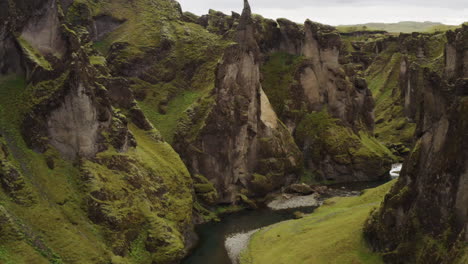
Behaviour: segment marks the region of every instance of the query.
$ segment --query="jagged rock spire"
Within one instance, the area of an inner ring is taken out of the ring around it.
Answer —
[[[238,29],[241,30],[246,28],[246,26],[252,24],[252,19],[251,14],[252,14],[249,2],[247,1],[249,0],[244,0],[244,7],[239,23]]]
[[[237,29],[237,37],[236,39],[242,49],[248,49],[254,52],[255,56],[258,56],[259,50],[257,43],[254,36],[254,27],[252,18],[252,14],[250,6],[248,0],[244,0],[244,7]]]
[[[251,13],[251,10],[250,5],[248,1],[249,0],[244,0],[244,4],[243,15],[244,13],[249,15],[250,17]]]

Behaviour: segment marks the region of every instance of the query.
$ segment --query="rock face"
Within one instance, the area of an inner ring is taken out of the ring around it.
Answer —
[[[262,80],[262,86],[280,120],[285,124],[304,153],[305,168],[313,173],[317,180],[357,181],[377,179],[386,175],[394,157],[372,137],[372,132],[374,125],[374,103],[372,95],[362,74],[341,64],[343,42],[335,28],[308,21],[303,26],[285,19],[270,20],[257,15],[252,18],[256,41],[260,49]],[[336,135],[332,128],[340,130],[340,137],[348,140],[355,149],[361,149],[360,154],[350,153],[346,150],[351,146],[333,147],[337,143],[331,143],[333,136],[330,137],[330,144],[315,141],[310,133],[305,134],[297,129],[307,126],[307,114],[315,114],[324,110],[327,115],[337,120],[327,119],[330,125],[325,128],[324,134]],[[227,38],[232,37],[233,29],[239,21],[235,16],[222,15],[218,12],[212,12],[198,21],[204,27]],[[376,147],[371,149],[360,142],[370,137]],[[367,159],[375,161],[372,166],[363,166]],[[313,152],[318,155],[309,155]]]
[[[337,31],[332,27],[306,21],[303,28],[296,24],[284,19],[278,20],[280,32],[279,46],[267,52],[266,63],[262,66],[264,88],[280,118],[287,126],[304,152],[305,167],[317,180],[326,179],[340,181],[363,181],[384,177],[394,157],[374,139],[372,133],[374,125],[374,100],[365,80],[361,74],[346,65],[341,64],[342,56],[340,52],[343,43]],[[364,144],[364,140],[371,140],[373,148],[368,144]],[[354,152],[348,149],[360,150]],[[373,160],[372,165],[367,160]]]
[[[227,202],[233,202],[237,199],[237,195],[243,192],[252,195],[264,194],[277,188],[289,180],[293,180],[298,176],[293,173],[300,165],[300,154],[292,138],[286,128],[278,119],[261,87],[260,78],[260,51],[254,36],[254,27],[249,4],[245,0],[245,7],[239,22],[236,34],[237,43],[226,50],[222,61],[218,66],[216,77],[216,86],[208,100],[214,100],[213,108],[207,111],[205,120],[197,120],[197,116],[202,109],[195,109],[191,119],[186,122],[176,137],[176,148],[188,165],[192,173],[198,173],[203,175],[214,182],[220,196],[220,201]],[[200,129],[193,134],[189,134],[200,122],[204,123]]]
[[[466,231],[468,227],[467,199],[468,155],[468,136],[466,132],[468,128],[468,99],[465,94],[459,92],[458,87],[468,76],[464,70],[467,66],[466,54],[468,37],[468,28],[465,24],[462,29],[447,33],[448,42],[446,46],[445,65],[437,72],[429,68],[424,68],[421,104],[417,110],[420,115],[416,133],[417,141],[413,150],[404,164],[400,178],[386,198],[380,209],[371,216],[365,229],[365,237],[374,249],[384,253],[384,260],[388,263],[462,263],[463,246],[468,240]],[[457,51],[457,57],[452,56],[453,51]]]
[[[91,41],[112,32],[126,20],[115,19],[98,12],[94,3],[105,9],[107,3],[97,3],[93,1],[67,1],[45,0],[32,3],[25,1],[2,1],[0,15],[0,191],[2,202],[0,210],[0,226],[2,255],[0,262],[28,263],[32,261],[40,263],[176,263],[182,259],[194,242],[192,215],[193,187],[189,172],[176,152],[164,141],[139,107],[127,79],[112,75],[105,58],[94,49]],[[163,1],[170,7],[177,6],[173,1]]]

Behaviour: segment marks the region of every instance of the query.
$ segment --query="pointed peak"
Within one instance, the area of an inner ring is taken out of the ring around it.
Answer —
[[[246,26],[247,25],[252,23],[252,16],[250,5],[248,1],[249,0],[244,0],[244,8],[239,22],[239,26],[238,29],[244,29]]]
[[[250,5],[248,1],[249,0],[244,0],[244,6],[243,13],[247,13],[247,11],[250,16],[251,14],[251,10]]]

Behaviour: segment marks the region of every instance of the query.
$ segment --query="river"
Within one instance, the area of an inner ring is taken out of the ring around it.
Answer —
[[[239,233],[243,233],[294,218],[294,212],[299,211],[305,213],[311,213],[317,207],[312,207],[298,208],[274,211],[266,207],[253,210],[247,210],[227,215],[222,216],[220,222],[213,222],[200,225],[196,227],[196,231],[200,239],[198,244],[190,256],[188,256],[181,264],[232,264],[225,247],[225,241],[228,236]],[[379,181],[377,182],[365,182],[341,184],[331,185],[330,188],[349,191],[358,191],[379,186],[388,181]]]

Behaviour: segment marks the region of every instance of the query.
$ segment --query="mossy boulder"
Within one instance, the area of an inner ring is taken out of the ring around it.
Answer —
[[[213,183],[211,182],[202,175],[198,174],[195,174],[193,178],[194,178],[194,189],[197,196],[202,202],[208,205],[214,205],[218,199],[218,193]]]
[[[396,157],[384,146],[373,137],[364,132],[356,134],[348,128],[340,125],[338,120],[333,118],[325,111],[307,114],[297,128],[296,134],[299,144],[303,145],[305,158],[308,162],[307,167],[316,173],[317,180],[352,181],[361,181],[382,179],[387,178],[392,163],[396,161]]]

